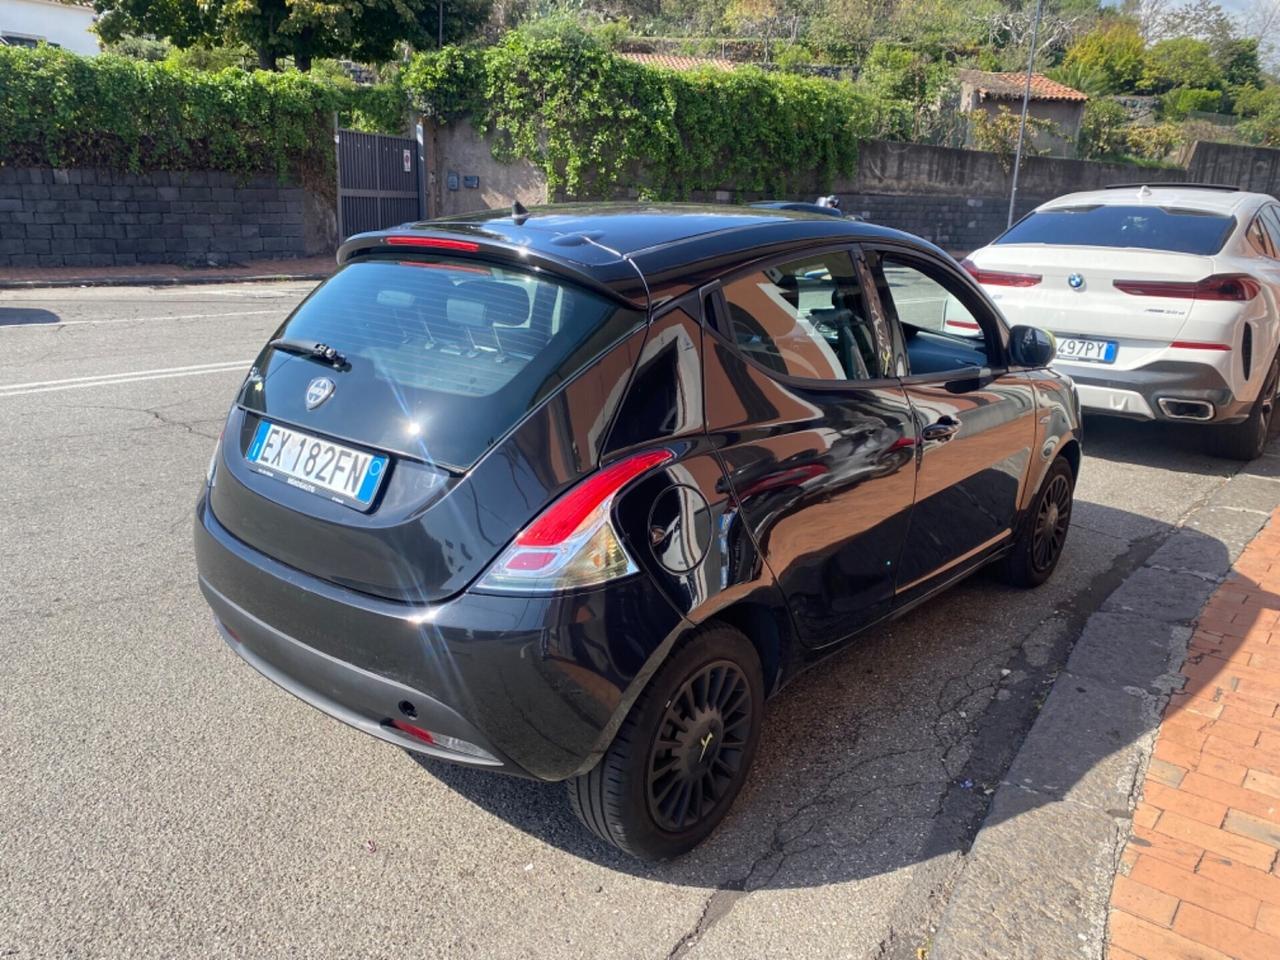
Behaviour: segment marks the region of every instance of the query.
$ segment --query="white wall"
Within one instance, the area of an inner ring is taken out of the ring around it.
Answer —
[[[90,7],[72,6],[45,0],[0,0],[0,35],[14,35],[41,39],[75,53],[86,55],[97,55],[100,51],[97,35],[91,32],[90,28],[94,20],[94,12]]]

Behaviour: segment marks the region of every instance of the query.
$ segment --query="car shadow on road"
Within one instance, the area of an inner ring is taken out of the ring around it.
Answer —
[[[967,850],[1030,727],[1039,714],[1087,621],[1100,607],[1123,619],[1132,613],[1122,599],[1153,567],[1134,572],[1162,543],[1189,574],[1175,578],[1176,601],[1161,597],[1158,583],[1140,603],[1182,603],[1181,623],[1191,623],[1230,563],[1227,545],[1198,531],[1161,524],[1163,536],[1144,538],[1139,549],[1113,554],[1105,564],[1095,557],[1097,536],[1070,538],[1062,563],[1084,573],[1084,589],[1017,591],[982,573],[895,621],[879,626],[816,669],[796,679],[768,705],[761,748],[751,776],[724,824],[700,847],[681,860],[657,865],[639,862],[591,836],[570,812],[563,786],[498,776],[415,756],[425,771],[500,820],[574,856],[617,870],[671,883],[735,890],[816,886],[876,876],[950,852]],[[1067,738],[1053,771],[1054,789],[1028,793],[1017,815],[1060,799],[1127,745],[1148,735],[1159,721],[1153,706],[1181,662],[1187,630],[1167,622],[1163,644],[1150,630],[1121,631],[1111,644],[1118,673],[1097,682],[1111,688],[1144,691],[1131,710],[1125,705],[1098,737]],[[1090,513],[1121,528],[1136,516],[1093,503]],[[1108,811],[1123,820],[1126,809]]]
[[[1085,442],[1089,457],[1206,476],[1229,476],[1239,468],[1240,463],[1217,456],[1212,449],[1214,427],[1192,424],[1141,421],[1105,416],[1086,416],[1084,427]]]
[[[43,309],[29,308],[0,307],[0,327],[10,326],[31,325],[56,324],[61,322],[59,315],[51,311]]]

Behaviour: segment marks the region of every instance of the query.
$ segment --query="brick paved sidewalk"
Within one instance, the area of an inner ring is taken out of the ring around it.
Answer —
[[[320,256],[298,259],[257,260],[234,266],[218,267],[188,267],[172,264],[156,264],[103,267],[11,268],[0,269],[0,287],[17,286],[111,284],[135,284],[229,282],[261,278],[290,277],[326,277],[337,268],[333,253]]]
[[[1111,899],[1108,956],[1113,960],[1185,958],[1280,960],[1280,683],[1280,511],[1274,512],[1269,523],[1241,555],[1230,574],[1202,611],[1182,670],[1187,686],[1172,698],[1164,716]]]

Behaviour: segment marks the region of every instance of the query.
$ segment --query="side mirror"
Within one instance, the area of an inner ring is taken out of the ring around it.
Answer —
[[[1031,368],[1040,368],[1048,366],[1056,354],[1056,341],[1052,333],[1037,327],[1025,325],[1013,326],[1010,332],[1010,354],[1013,365]]]

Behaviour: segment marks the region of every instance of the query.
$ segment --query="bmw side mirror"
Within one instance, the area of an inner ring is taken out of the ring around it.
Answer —
[[[1010,332],[1010,354],[1013,365],[1031,368],[1040,368],[1048,366],[1056,354],[1056,342],[1052,333],[1037,327],[1025,325],[1013,326]]]

